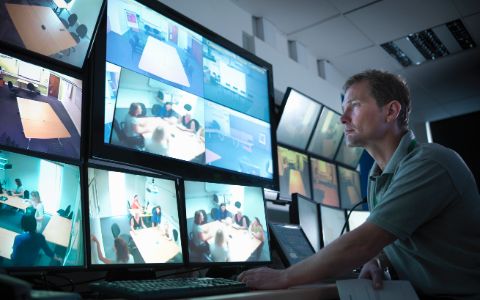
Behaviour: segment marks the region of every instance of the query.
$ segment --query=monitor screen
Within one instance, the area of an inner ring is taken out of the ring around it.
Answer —
[[[77,67],[82,68],[94,37],[98,19],[104,0],[55,0],[53,1],[28,1],[28,3],[16,1],[3,1],[0,5],[0,13],[2,17],[0,23],[0,40],[10,44]]]
[[[341,233],[343,226],[345,225],[346,219],[345,211],[342,209],[334,208],[326,206],[321,205],[321,220],[322,228],[323,242],[324,246],[326,246],[339,237]]]
[[[310,243],[316,252],[322,247],[321,238],[321,225],[319,205],[315,202],[299,194],[295,193],[293,196],[293,202],[289,209],[295,209],[298,211],[292,213],[298,215],[298,222],[304,231]]]
[[[336,161],[344,164],[350,167],[355,168],[356,168],[358,164],[363,153],[364,148],[358,147],[352,147],[346,146],[345,139],[340,143],[340,147],[336,155],[335,160]]]
[[[319,159],[311,158],[310,157],[312,180],[313,198],[316,202],[321,203],[325,205],[336,207],[340,207],[340,203],[338,191],[338,185],[336,168],[334,164]]]
[[[339,180],[341,203],[341,207],[346,209],[350,209],[356,204],[362,201],[361,189],[360,180],[360,174],[356,171],[339,166],[338,167]]]
[[[271,261],[265,205],[263,195],[263,189],[259,187],[232,185],[206,182],[190,181],[185,181],[184,185],[189,257],[189,263],[229,263],[250,262],[255,263]]]
[[[140,267],[149,264],[183,264],[183,258],[180,231],[179,211],[177,201],[176,184],[174,180],[161,178],[156,175],[146,175],[123,171],[110,170],[89,166],[88,171],[89,215],[91,265],[116,264],[120,265],[133,264]]]
[[[301,227],[302,226],[289,224],[269,223],[274,240],[278,246],[280,251],[280,255],[285,266],[288,267],[297,263],[316,253],[315,252]]]
[[[309,140],[314,126],[318,118],[322,105],[310,98],[289,87],[285,95],[283,111],[277,128],[277,139],[280,143],[294,147],[302,150],[306,149]]]
[[[343,126],[341,123],[339,114],[331,110],[326,107],[324,107],[322,111],[318,122],[316,126],[311,140],[308,147],[308,152],[328,159],[333,160],[335,154],[342,139],[343,133]]]
[[[368,211],[359,211],[353,210],[355,211],[352,211],[349,217],[348,222],[349,230],[351,231],[355,229],[361,225],[366,221],[370,214],[370,212]]]
[[[39,158],[1,150],[0,157],[0,180],[4,192],[0,194],[0,268],[46,268],[81,267],[85,265],[83,223],[80,181],[80,170],[79,166]]]
[[[191,178],[202,177],[212,172],[233,173],[271,183],[275,173],[272,134],[269,114],[274,100],[270,97],[271,81],[271,66],[257,58],[239,55],[240,50],[226,42],[218,43],[212,41],[208,32],[201,34],[191,28],[204,32],[199,25],[185,21],[185,17],[181,17],[156,3],[149,7],[132,0],[108,0],[107,11],[105,89],[102,122],[103,133],[101,146],[94,153],[106,151],[123,152],[122,160],[129,160],[125,151],[135,151],[138,155],[129,159],[134,164],[144,164],[148,157],[148,165],[154,158],[166,170],[176,174],[185,170],[185,162],[193,163],[185,175]],[[215,41],[221,41],[221,37],[213,36]]]
[[[0,110],[2,114],[0,125],[0,144],[6,146],[77,159],[80,159],[80,148],[82,120],[82,81],[58,72],[0,53]]]
[[[278,160],[279,174],[280,198],[284,200],[291,200],[291,194],[298,193],[309,198],[311,197],[310,186],[309,161],[307,155],[279,146],[278,147]]]

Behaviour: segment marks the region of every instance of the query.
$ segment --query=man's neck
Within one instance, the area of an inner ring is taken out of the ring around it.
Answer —
[[[386,135],[380,140],[366,147],[366,149],[373,158],[381,170],[383,171],[385,167],[388,163],[393,155],[406,131],[400,131],[392,133]]]

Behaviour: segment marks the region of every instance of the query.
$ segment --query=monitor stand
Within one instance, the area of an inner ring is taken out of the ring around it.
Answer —
[[[116,270],[110,270],[107,272],[105,280],[108,281],[131,280],[140,280],[155,279],[156,277],[156,272],[152,269],[118,269]]]

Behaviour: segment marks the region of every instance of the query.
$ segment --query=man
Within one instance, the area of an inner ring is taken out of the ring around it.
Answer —
[[[274,289],[312,282],[345,274],[355,267],[364,264],[359,277],[371,278],[375,288],[382,288],[383,267],[393,267],[399,278],[409,280],[420,295],[479,299],[480,292],[480,199],[473,176],[461,158],[453,151],[436,144],[418,144],[408,126],[410,107],[409,91],[405,83],[394,75],[376,70],[369,70],[351,77],[345,84],[346,92],[341,120],[345,128],[346,143],[350,146],[364,147],[375,160],[368,184],[368,200],[371,213],[367,221],[356,229],[342,236],[311,257],[285,270],[263,268],[246,271],[239,275],[239,279],[251,287],[261,289]]]

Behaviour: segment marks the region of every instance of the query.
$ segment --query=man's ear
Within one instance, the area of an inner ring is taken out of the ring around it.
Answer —
[[[387,122],[396,121],[398,117],[402,107],[399,101],[395,100],[393,100],[391,101],[385,105],[386,111],[386,120]]]

